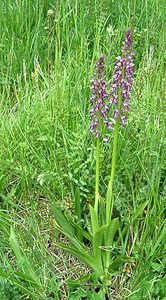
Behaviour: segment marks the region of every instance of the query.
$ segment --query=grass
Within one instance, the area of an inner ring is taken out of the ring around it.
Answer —
[[[94,202],[95,164],[94,155],[96,142],[89,136],[89,87],[95,63],[101,53],[106,56],[107,74],[111,79],[115,57],[119,54],[122,37],[131,24],[133,8],[131,1],[124,0],[120,1],[56,1],[18,1],[10,0],[3,3],[0,7],[1,37],[0,50],[0,89],[1,93],[0,112],[0,198],[1,205],[0,220],[1,233],[0,244],[0,291],[2,300],[21,299],[102,299],[93,286],[82,285],[76,288],[70,288],[67,282],[89,272],[87,268],[71,257],[67,256],[54,246],[57,235],[54,218],[50,210],[50,205],[60,205],[64,211],[71,213],[74,209],[74,197],[76,190],[80,190],[82,205],[84,216],[88,219],[88,203]],[[144,212],[132,226],[130,236],[123,243],[123,251],[133,256],[133,264],[124,265],[123,272],[115,277],[110,288],[110,299],[166,299],[165,254],[166,248],[165,239],[166,175],[165,152],[166,148],[165,133],[165,123],[166,119],[165,108],[166,72],[165,67],[165,1],[137,1],[135,19],[134,48],[136,52],[135,61],[135,80],[127,129],[121,131],[118,162],[115,176],[114,195],[115,201],[114,214],[127,223],[130,215],[134,213],[140,204],[148,200],[148,205]],[[102,149],[101,158],[102,162],[100,194],[105,196],[111,167],[111,144]],[[48,18],[48,9],[53,10],[53,15]],[[38,58],[38,64],[34,65],[34,59]],[[11,235],[11,224],[13,229]]]

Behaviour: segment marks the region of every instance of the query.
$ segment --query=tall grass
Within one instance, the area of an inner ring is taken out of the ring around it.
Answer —
[[[1,39],[0,46],[0,84],[1,90],[0,113],[0,194],[1,207],[0,224],[1,229],[0,252],[0,289],[3,299],[40,299],[80,299],[82,294],[90,298],[89,287],[83,286],[73,290],[65,287],[67,280],[79,277],[84,267],[57,250],[54,245],[57,234],[54,229],[54,219],[50,211],[50,205],[57,203],[65,210],[74,210],[74,195],[79,188],[82,203],[83,215],[88,219],[88,204],[93,202],[95,175],[95,163],[94,158],[95,144],[89,133],[89,85],[95,63],[101,53],[107,56],[107,75],[111,78],[115,56],[119,53],[122,37],[127,28],[131,26],[134,5],[129,1],[86,1],[50,1],[12,0],[4,1],[0,8]],[[165,1],[137,1],[136,7],[134,40],[136,72],[131,111],[129,115],[129,125],[121,134],[118,165],[115,177],[114,196],[115,202],[114,215],[119,217],[127,223],[129,217],[146,199],[150,202],[123,246],[124,251],[133,256],[133,264],[124,266],[124,273],[115,275],[115,280],[110,289],[110,297],[120,297],[117,299],[164,299],[166,293],[165,262],[165,209],[166,189],[165,138],[166,130],[165,97],[166,84],[165,61]],[[101,150],[101,173],[102,183],[100,188],[102,196],[106,193],[112,148],[111,144]],[[53,12],[48,25],[48,12],[50,8]],[[92,293],[97,300],[97,293],[92,286]],[[39,59],[38,64],[34,64],[35,58]],[[13,231],[11,236],[10,228],[12,224]],[[19,260],[23,257],[24,264]],[[27,269],[32,270],[28,275]]]

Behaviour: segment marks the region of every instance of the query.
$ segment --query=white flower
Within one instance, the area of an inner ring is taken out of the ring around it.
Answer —
[[[49,17],[53,15],[54,11],[53,13],[53,10],[49,9],[47,12],[47,16]]]
[[[112,26],[110,25],[109,25],[106,30],[108,32],[109,36],[114,36],[115,34]]]

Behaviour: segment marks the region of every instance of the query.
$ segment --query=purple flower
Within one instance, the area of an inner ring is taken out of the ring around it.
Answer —
[[[113,118],[116,119],[118,118],[118,109],[114,109],[114,111]]]
[[[103,141],[107,144],[109,140],[107,139],[109,138],[105,137],[104,136]]]
[[[133,75],[134,71],[133,66],[134,66],[133,59],[134,54],[136,54],[131,51],[132,45],[132,37],[131,30],[130,30],[126,33],[126,37],[125,40],[122,44],[122,50],[121,48],[122,56],[120,56],[116,57],[116,61],[113,78],[113,81],[111,89],[111,101],[110,105],[113,105],[117,107],[114,110],[113,118],[116,119],[118,118],[118,101],[119,88],[121,91],[122,102],[121,109],[121,114],[120,118],[123,125],[127,124],[125,117],[126,112],[130,111],[129,110],[129,104],[130,96],[132,88]]]
[[[102,138],[108,144],[108,139],[105,135],[106,132],[112,128],[112,123],[109,118],[111,107],[113,110],[113,119],[119,121],[122,125],[126,126],[127,123],[125,115],[130,109],[130,98],[132,89],[134,69],[133,57],[135,54],[132,50],[132,35],[130,29],[126,34],[125,40],[122,44],[122,50],[121,48],[122,55],[117,57],[113,76],[113,81],[111,87],[111,93],[107,94],[107,87],[105,75],[105,63],[103,55],[100,57],[96,65],[94,72],[94,77],[91,81],[91,95],[90,99],[92,104],[92,108],[90,111],[90,118],[91,122],[90,127],[90,132],[94,134],[98,138]]]
[[[111,122],[109,122],[108,117],[109,112],[110,108],[109,102],[108,100],[109,96],[106,90],[107,86],[106,87],[105,72],[105,65],[104,58],[105,57],[101,56],[98,61],[96,67],[94,71],[94,77],[91,81],[91,92],[92,94],[90,98],[91,102],[93,106],[91,110],[90,111],[90,118],[91,122],[90,127],[90,132],[94,134],[97,138],[103,136],[103,132],[105,127],[105,130],[109,130],[111,127]],[[106,142],[107,142],[107,138],[105,137],[102,139]]]

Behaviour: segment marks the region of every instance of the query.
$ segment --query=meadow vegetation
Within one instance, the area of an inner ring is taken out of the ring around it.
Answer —
[[[134,82],[127,128],[120,128],[118,147],[118,154],[113,191],[114,199],[113,216],[129,226],[128,235],[120,238],[120,242],[113,244],[113,251],[120,250],[132,259],[125,263],[113,275],[109,288],[107,299],[124,299],[139,300],[166,299],[166,225],[165,221],[166,213],[166,105],[165,101],[166,93],[166,31],[165,27],[166,13],[164,0],[144,0],[136,1],[135,14],[132,1],[122,0],[90,0],[42,0],[5,0],[0,6],[0,23],[1,27],[0,60],[0,203],[0,300],[28,299],[33,300],[70,299],[103,299],[98,284],[95,280],[73,284],[74,280],[90,273],[91,269],[82,262],[57,247],[58,238],[65,244],[69,245],[64,234],[59,235],[56,224],[56,218],[52,207],[60,207],[63,212],[71,217],[74,213],[75,198],[79,196],[81,204],[81,226],[90,226],[89,204],[94,205],[95,175],[95,157],[96,139],[89,133],[90,83],[96,63],[101,55],[105,56],[107,77],[111,83],[114,67],[115,57],[119,55],[122,41],[127,29],[134,26],[133,43],[135,69]],[[112,139],[107,145],[103,144],[100,153],[100,197],[106,196],[111,167]],[[146,203],[144,209],[138,213],[142,203]]]

